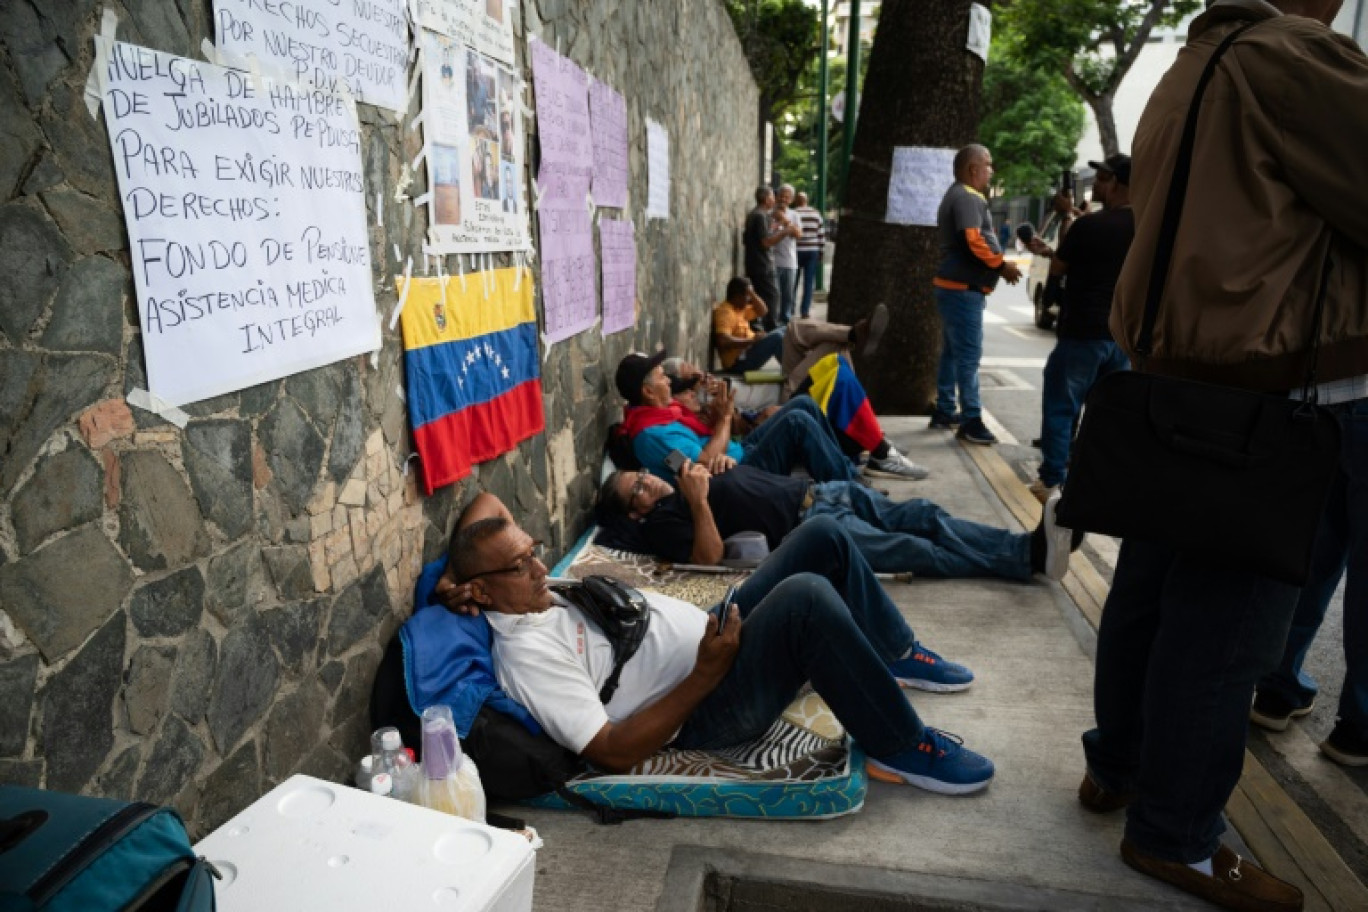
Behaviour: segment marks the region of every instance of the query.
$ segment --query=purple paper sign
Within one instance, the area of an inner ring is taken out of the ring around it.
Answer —
[[[547,345],[562,340],[593,326],[597,308],[592,226],[588,209],[588,195],[593,172],[593,155],[588,104],[588,78],[584,71],[540,41],[530,41],[541,161],[538,176],[541,193],[538,214],[542,268],[542,293]]]
[[[593,147],[593,174],[592,191],[597,205],[602,207],[623,208],[627,207],[628,179],[628,144],[627,111],[624,97],[605,83],[594,81],[589,86]]]
[[[603,336],[635,326],[636,276],[636,250],[633,222],[600,219],[599,229],[602,264]]]

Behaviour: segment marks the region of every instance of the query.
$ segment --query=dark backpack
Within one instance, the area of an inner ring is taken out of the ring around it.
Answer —
[[[144,912],[214,912],[215,901],[211,875],[217,874],[206,860],[195,856],[181,820],[174,810],[140,802],[134,803],[11,786],[0,787],[0,908],[52,912],[98,912],[121,910]]]
[[[617,688],[623,668],[640,646],[649,627],[650,615],[649,604],[639,591],[612,577],[591,575],[576,583],[563,583],[552,587],[553,591],[575,606],[605,634],[612,645],[614,656],[614,669],[598,694],[604,705],[610,702]]]

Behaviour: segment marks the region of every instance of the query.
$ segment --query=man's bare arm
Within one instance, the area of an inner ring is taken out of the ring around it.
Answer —
[[[721,561],[725,549],[707,498],[710,486],[710,473],[706,467],[687,461],[681,469],[677,478],[677,486],[682,497],[689,506],[693,522],[693,542],[690,557],[692,564],[712,565]]]
[[[582,751],[582,756],[596,767],[607,772],[624,772],[659,751],[683,724],[694,710],[721,682],[735,661],[742,624],[736,609],[728,607],[730,614],[724,633],[717,635],[717,620],[711,616],[699,645],[697,662],[690,674],[673,689],[654,703],[622,721],[606,723]]]

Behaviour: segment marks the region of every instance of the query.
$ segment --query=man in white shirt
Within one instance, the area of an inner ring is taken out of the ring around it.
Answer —
[[[985,788],[995,772],[991,761],[964,747],[958,738],[923,725],[898,685],[938,691],[964,690],[973,673],[921,646],[848,537],[830,518],[818,518],[797,529],[739,589],[721,633],[716,618],[680,601],[650,593],[651,619],[645,641],[624,667],[619,688],[605,707],[597,695],[613,669],[612,643],[574,607],[562,603],[550,590],[538,546],[494,496],[482,493],[463,514],[451,545],[451,562],[435,591],[448,608],[465,613],[485,612],[493,631],[493,658],[500,685],[535,717],[552,738],[606,772],[626,771],[668,745],[692,749],[716,749],[742,743],[763,734],[809,680],[869,756],[875,777],[948,794],[963,794]]]

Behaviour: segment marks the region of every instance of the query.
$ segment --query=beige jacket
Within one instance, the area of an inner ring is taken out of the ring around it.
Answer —
[[[1323,381],[1368,374],[1368,81],[1368,59],[1355,43],[1308,18],[1284,15],[1262,0],[1219,0],[1191,26],[1187,45],[1154,91],[1137,127],[1130,194],[1136,214],[1136,236],[1118,283],[1110,324],[1112,333],[1140,370],[1274,392],[1300,387],[1304,374],[1315,298],[1327,249],[1334,261],[1322,330],[1318,380]],[[1150,357],[1140,360],[1135,352],[1169,182],[1185,120],[1200,73],[1220,40],[1247,20],[1259,22],[1227,51],[1205,93],[1199,121],[1191,177]]]

